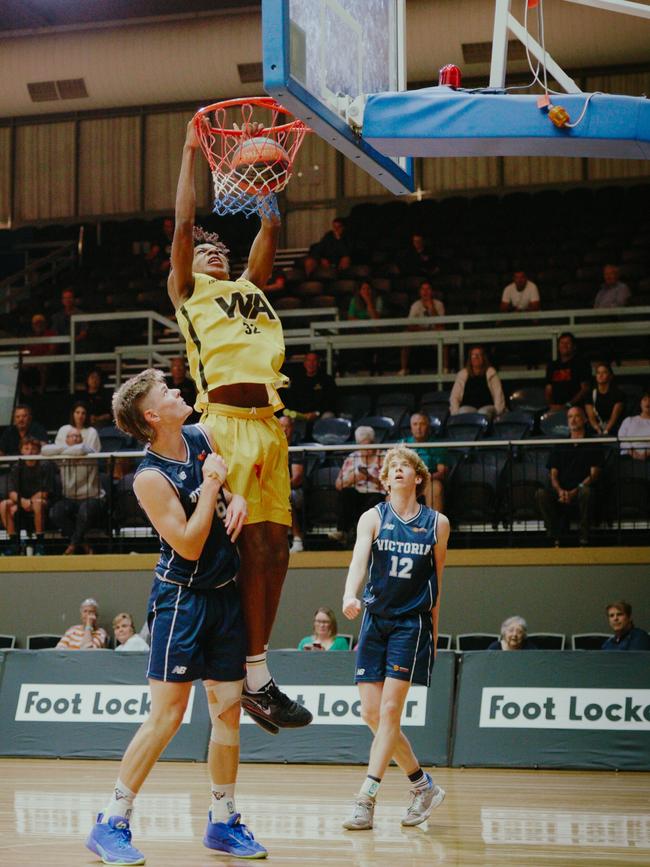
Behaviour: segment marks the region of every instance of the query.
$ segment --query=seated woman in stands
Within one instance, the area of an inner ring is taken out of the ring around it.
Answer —
[[[646,388],[640,400],[640,415],[625,418],[619,430],[619,437],[643,436],[650,437],[650,388]],[[626,455],[636,460],[647,460],[650,456],[650,441],[642,441],[636,442],[626,442],[621,444],[621,454]]]
[[[76,401],[73,405],[71,410],[69,423],[61,426],[57,432],[55,439],[55,445],[63,447],[66,445],[66,438],[70,432],[80,432],[82,443],[90,447],[92,451],[101,451],[100,441],[98,433],[96,429],[90,425],[90,421],[88,409],[84,401]]]
[[[528,639],[527,634],[527,624],[523,617],[517,616],[512,616],[503,621],[500,632],[500,638],[488,646],[487,650],[496,650],[511,651],[518,650],[537,649],[535,644]]]
[[[595,374],[596,384],[585,404],[585,409],[591,429],[597,436],[616,436],[622,420],[625,403],[625,394],[618,388],[610,365],[604,362],[600,362],[596,366]]]
[[[350,650],[347,639],[337,634],[337,621],[334,613],[330,608],[320,607],[314,612],[313,629],[313,634],[303,638],[298,645],[298,650],[328,651],[333,650]]]
[[[466,366],[458,373],[450,395],[450,415],[472,412],[478,412],[485,415],[491,420],[505,412],[506,408],[505,399],[501,383],[495,368],[491,365],[484,349],[480,346],[470,347]]]

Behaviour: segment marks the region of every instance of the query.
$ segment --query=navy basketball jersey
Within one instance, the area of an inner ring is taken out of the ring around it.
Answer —
[[[222,586],[235,578],[239,568],[239,557],[236,547],[227,535],[223,521],[226,511],[226,505],[222,490],[220,492],[211,528],[199,560],[193,561],[185,559],[164,539],[160,537],[160,557],[155,570],[156,576],[161,580],[195,589],[210,589]],[[203,460],[212,450],[207,436],[199,425],[189,425],[182,428],[182,436],[186,446],[187,456],[185,461],[177,461],[163,457],[148,448],[145,457],[136,472],[136,476],[145,470],[156,471],[167,479],[178,496],[188,520],[195,510],[203,480]]]
[[[430,611],[437,599],[438,588],[433,549],[437,541],[438,512],[421,505],[419,512],[408,521],[401,519],[387,501],[375,506],[380,516],[380,529],[372,546],[368,580],[363,597],[364,604],[371,613],[379,617],[394,618]]]

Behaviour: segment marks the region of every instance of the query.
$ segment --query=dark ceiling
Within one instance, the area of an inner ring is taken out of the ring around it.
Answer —
[[[154,17],[186,15],[201,13],[260,8],[260,0],[0,0],[0,31],[17,31]]]

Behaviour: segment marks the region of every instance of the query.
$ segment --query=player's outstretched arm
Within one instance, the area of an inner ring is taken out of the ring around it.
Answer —
[[[168,280],[168,292],[175,307],[179,307],[190,294],[193,288],[192,266],[194,251],[193,230],[196,212],[196,196],[194,174],[196,152],[200,145],[193,120],[188,123],[177,187],[175,209],[175,226],[171,254],[171,269]]]
[[[432,611],[433,638],[434,656],[437,648],[438,626],[439,614],[442,586],[442,580],[446,559],[448,543],[450,532],[450,526],[448,518],[444,514],[439,514],[437,529],[437,542],[434,548],[434,559],[437,579],[438,591],[436,603]]]
[[[379,515],[375,509],[370,509],[360,517],[357,528],[357,536],[351,563],[349,568],[344,591],[342,611],[346,618],[353,619],[361,612],[361,602],[358,597],[361,586],[366,577],[372,544],[379,530]]]
[[[241,278],[248,280],[259,288],[263,289],[269,280],[271,275],[279,238],[281,223],[279,216],[262,216],[260,229],[252,244],[246,269]]]
[[[185,559],[195,561],[199,559],[211,528],[214,517],[217,498],[227,474],[226,464],[220,456],[211,453],[205,460],[203,466],[203,481],[196,509],[188,520],[179,499],[169,482],[161,475],[155,471],[145,470],[136,477],[134,484],[134,492],[152,524],[161,537],[165,539],[172,548]]]

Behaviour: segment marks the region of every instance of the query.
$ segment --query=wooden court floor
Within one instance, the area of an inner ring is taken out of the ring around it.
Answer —
[[[399,771],[391,768],[384,782],[377,807],[374,830],[367,832],[342,831],[341,822],[363,775],[360,766],[242,765],[237,804],[257,838],[267,846],[272,865],[330,865],[418,867],[422,865],[529,865],[533,867],[575,865],[650,865],[650,773],[570,772],[443,769],[433,775],[447,791],[446,801],[422,827],[402,829],[399,821],[407,801],[407,786]],[[64,867],[97,863],[83,845],[83,839],[115,780],[118,763],[99,761],[0,759],[0,864]],[[155,768],[138,800],[133,824],[134,842],[144,851],[149,867],[205,867],[212,865],[244,863],[211,853],[200,844],[208,807],[206,765],[183,763],[162,763]]]

